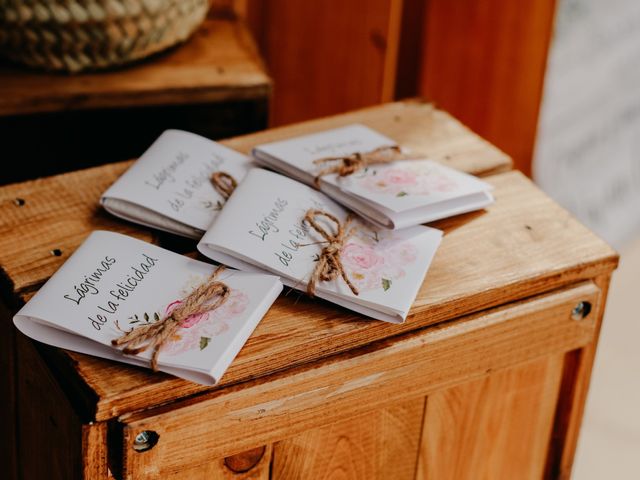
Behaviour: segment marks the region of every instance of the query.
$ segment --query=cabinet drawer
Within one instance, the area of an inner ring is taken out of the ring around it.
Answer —
[[[195,398],[147,411],[122,416],[123,446],[122,456],[123,478],[178,478],[181,471],[209,465],[219,459],[296,435],[304,431],[388,407],[488,375],[492,372],[545,356],[569,351],[590,344],[596,333],[598,305],[602,300],[599,288],[593,282],[585,282],[569,288],[529,299],[372,344],[365,347],[263,378],[218,390]],[[157,443],[147,451],[140,452],[133,448],[136,436],[147,430],[157,437]],[[584,317],[575,314],[574,309],[582,301]]]

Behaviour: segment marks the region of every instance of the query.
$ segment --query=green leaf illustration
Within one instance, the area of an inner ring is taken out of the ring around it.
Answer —
[[[387,291],[391,287],[392,281],[388,279],[384,278],[382,278],[382,286],[384,291]]]
[[[211,339],[210,337],[200,337],[200,339],[199,346],[200,350],[204,350],[209,344]]]
[[[402,191],[400,192],[395,196],[399,197],[403,197],[408,195],[407,192]]]
[[[153,318],[154,316],[154,321],[156,321],[156,322],[160,320],[159,314],[156,312],[154,312]]]
[[[148,322],[149,321],[149,317],[148,313],[144,312],[144,316],[143,314],[144,320]]]

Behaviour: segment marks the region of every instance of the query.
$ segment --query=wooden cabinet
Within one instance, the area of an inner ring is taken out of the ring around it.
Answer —
[[[129,158],[139,155],[167,128],[181,128],[213,138],[221,138],[266,128],[271,83],[251,35],[241,21],[218,16],[207,19],[186,43],[128,67],[108,71],[70,75],[40,72],[0,63],[0,129],[5,157],[21,159],[0,175],[0,184],[57,173]]]
[[[111,218],[97,207],[98,195],[128,166],[126,162],[0,188],[0,259],[5,281],[4,348],[11,351],[17,377],[4,379],[13,392],[18,466],[23,478],[48,478],[205,479],[386,479],[567,478],[570,471],[611,272],[617,264],[617,254],[540,191],[521,173],[510,170],[509,158],[462,126],[447,114],[421,102],[399,102],[232,139],[225,144],[243,151],[258,143],[353,122],[368,124],[407,146],[463,170],[481,175],[494,186],[497,202],[486,210],[436,222],[446,235],[405,324],[393,325],[367,319],[330,304],[290,293],[279,298],[216,387],[205,387],[162,374],[36,344],[7,327],[10,313],[30,296],[94,228],[121,231],[187,253],[195,245]]]

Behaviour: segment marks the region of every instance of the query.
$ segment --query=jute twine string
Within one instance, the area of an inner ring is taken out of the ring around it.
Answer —
[[[319,187],[319,182],[322,176],[335,173],[342,177],[350,175],[370,165],[391,163],[400,160],[410,158],[403,153],[400,146],[396,145],[390,146],[383,146],[367,152],[356,152],[352,154],[344,156],[329,157],[317,159],[313,163],[318,165],[325,164],[329,164],[329,166],[321,170],[315,177],[315,184]]]
[[[159,351],[167,340],[171,339],[186,319],[194,315],[202,314],[220,307],[228,298],[230,294],[230,288],[224,283],[215,279],[224,270],[224,266],[219,266],[208,279],[196,288],[168,315],[156,322],[146,325],[142,325],[135,328],[116,339],[112,340],[112,346],[124,347],[122,351],[126,354],[136,355],[152,347],[153,351],[151,362],[152,371],[157,371]]]
[[[217,171],[211,175],[211,182],[216,191],[223,197],[226,201],[234,191],[238,184],[234,177],[228,173],[223,171]]]
[[[332,214],[321,210],[311,209],[306,212],[304,219],[312,227],[324,238],[327,245],[322,249],[317,263],[312,273],[307,286],[307,294],[312,297],[315,296],[316,284],[319,281],[330,281],[334,280],[340,276],[355,295],[359,294],[358,290],[349,278],[344,268],[340,258],[340,252],[345,242],[352,232],[347,229],[352,219],[349,215],[345,222],[341,223],[339,219]],[[327,219],[335,225],[335,230],[330,232],[317,222],[318,217],[323,217]]]

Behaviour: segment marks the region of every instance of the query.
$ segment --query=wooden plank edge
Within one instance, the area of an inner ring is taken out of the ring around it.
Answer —
[[[508,308],[541,296],[560,292],[574,285],[590,280],[593,276],[586,275],[582,278],[578,278],[560,285],[556,288],[545,290],[513,301],[501,303],[488,307],[484,306],[475,310],[444,321],[438,317],[425,324],[399,325],[397,331],[394,335],[368,339],[360,343],[351,343],[343,346],[326,355],[291,363],[284,367],[256,373],[225,381],[224,376],[221,383],[214,387],[204,386],[173,377],[166,376],[158,383],[138,385],[131,389],[110,397],[101,396],[96,405],[96,421],[107,420],[136,411],[144,411],[157,406],[182,401],[220,392],[231,387],[235,387],[244,383],[260,380],[320,361],[329,361],[341,355],[347,355],[354,351],[369,348],[381,342],[393,341],[399,337],[411,333],[422,332],[426,329],[452,323],[492,312],[498,309]],[[80,381],[92,387],[91,377],[83,375],[82,370],[72,370],[67,374],[83,377]],[[151,403],[147,400],[152,393],[156,403]],[[159,395],[158,389],[161,383],[164,394]],[[441,311],[446,312],[448,306],[442,306]],[[65,351],[59,350],[59,354],[66,355]]]

